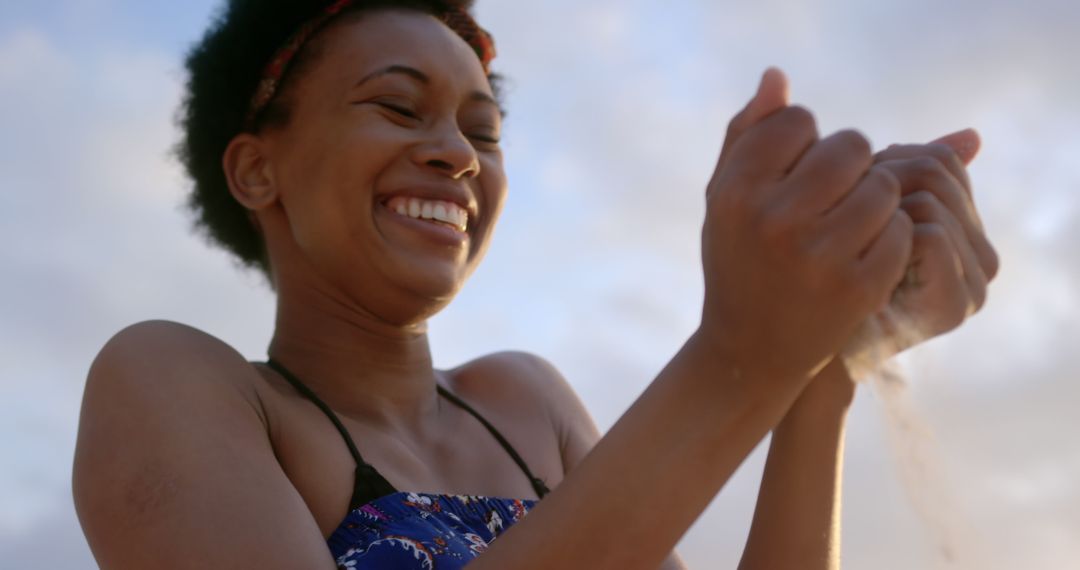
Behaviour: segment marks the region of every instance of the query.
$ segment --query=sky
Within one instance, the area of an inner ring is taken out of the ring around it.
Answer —
[[[490,252],[457,300],[430,322],[435,363],[449,367],[494,350],[517,349],[538,353],[559,366],[604,431],[626,410],[697,326],[702,292],[699,244],[704,192],[729,118],[746,102],[767,65],[781,66],[791,78],[793,100],[813,110],[823,133],[854,126],[881,148],[895,142],[923,142],[966,127],[979,128],[985,146],[970,171],[980,212],[1003,263],[985,309],[956,331],[918,347],[900,358],[907,382],[901,405],[914,414],[932,491],[912,494],[902,481],[912,466],[898,460],[887,419],[895,404],[862,385],[849,418],[844,487],[843,561],[846,568],[1080,569],[1080,414],[1080,167],[1080,70],[1065,54],[1080,52],[1080,4],[1066,0],[927,2],[787,1],[746,2],[605,0],[478,1],[477,16],[499,43],[495,69],[509,76],[504,144],[511,191]],[[183,81],[182,56],[208,23],[217,1],[62,0],[0,4],[0,423],[0,566],[7,568],[95,568],[71,506],[70,473],[82,388],[90,362],[107,339],[130,323],[166,318],[196,326],[230,343],[250,359],[262,359],[273,327],[273,297],[257,275],[244,272],[195,233],[182,204],[189,185],[170,150],[179,137],[173,121]],[[734,568],[746,537],[764,457],[761,445],[677,546],[689,568]],[[936,504],[962,539],[961,555],[950,565],[938,564],[939,521],[920,519],[920,505]]]

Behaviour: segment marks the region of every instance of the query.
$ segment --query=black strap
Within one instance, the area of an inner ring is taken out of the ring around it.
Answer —
[[[527,476],[539,498],[542,498],[550,492],[543,480],[534,476],[524,461],[506,439],[484,418],[477,412],[462,400],[439,385],[437,389],[442,395],[471,414],[484,425],[510,455]]]
[[[350,452],[356,463],[354,478],[354,490],[350,502],[349,510],[351,511],[380,497],[398,492],[374,467],[364,461],[348,432],[333,411],[311,390],[286,368],[274,359],[269,359],[266,364],[282,375],[297,390],[321,409],[329,418],[343,437]]]
[[[265,363],[283,376],[293,387],[319,407],[332,422],[342,436],[356,464],[354,491],[350,504],[350,510],[357,508],[377,498],[398,492],[373,466],[364,461],[348,432],[333,411],[311,390],[284,366],[272,358]],[[484,425],[527,476],[540,499],[550,492],[544,481],[534,476],[518,453],[502,435],[484,418],[466,403],[440,385],[436,385],[438,393],[471,414]]]

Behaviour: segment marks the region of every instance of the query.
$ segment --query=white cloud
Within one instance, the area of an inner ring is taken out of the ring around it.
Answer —
[[[596,277],[597,288],[574,286],[563,311],[580,322],[607,323],[609,343],[566,329],[577,355],[556,360],[584,378],[572,376],[593,412],[609,422],[627,402],[610,403],[611,378],[631,377],[634,395],[657,367],[625,365],[644,359],[658,365],[673,350],[644,331],[673,330],[663,317],[633,318],[657,312],[691,318],[698,294],[695,240],[701,217],[700,195],[728,115],[738,109],[765,65],[781,62],[792,77],[795,98],[817,111],[823,131],[858,124],[878,143],[925,140],[970,125],[980,128],[986,145],[972,172],[983,217],[1003,257],[1004,268],[985,311],[962,330],[929,345],[914,357],[927,368],[915,377],[918,409],[945,443],[941,477],[955,471],[958,480],[941,483],[970,509],[981,557],[998,560],[992,568],[1025,567],[1065,568],[1078,558],[1075,547],[1058,538],[1080,530],[1069,508],[1076,505],[1076,463],[1065,434],[1080,432],[1080,420],[1062,407],[1073,401],[1080,365],[1071,355],[1079,338],[1077,295],[1080,271],[1076,155],[1080,118],[1067,101],[1079,91],[1078,73],[1061,56],[1077,43],[1068,28],[1048,21],[1047,12],[1075,11],[1075,7],[1048,3],[1020,14],[1014,5],[927,6],[836,3],[769,5],[698,4],[697,34],[707,36],[709,48],[688,53],[651,35],[659,28],[635,20],[623,46],[624,53],[662,52],[690,77],[638,64],[612,70],[590,59],[572,65],[565,74],[574,96],[543,92],[559,133],[549,167],[576,196],[573,204],[594,214],[584,225],[591,253],[578,247],[572,259],[592,258],[578,270]],[[872,427],[881,411],[863,397],[852,419],[848,456],[845,558],[849,568],[926,568],[934,558],[933,543],[905,498],[879,428]],[[682,542],[691,567],[713,567],[736,559],[742,540],[716,541],[717,531],[740,532],[726,517],[745,522],[748,513],[710,511]],[[1008,501],[1001,484],[1016,493],[1039,491],[1038,505],[1063,505],[1054,510]],[[667,287],[649,285],[670,272],[682,275]],[[1038,528],[1038,540],[1006,539],[1007,534],[1029,537]],[[558,249],[548,252],[549,265],[558,265]],[[727,488],[724,494],[755,491]]]
[[[33,93],[38,96],[55,84],[58,77],[63,77],[70,69],[70,63],[51,44],[48,38],[36,29],[22,28],[10,32],[0,40],[0,86],[4,87],[5,96],[19,88],[24,93]]]
[[[913,404],[937,434],[949,489],[970,520],[989,568],[1072,568],[1078,559],[1080,455],[1067,434],[1078,432],[1080,309],[1080,226],[1079,115],[1073,108],[1080,75],[1062,54],[1076,52],[1077,4],[1047,1],[1024,7],[1011,3],[796,3],[777,0],[758,4],[679,2],[662,9],[647,3],[481,3],[481,20],[497,34],[500,64],[512,79],[508,141],[512,195],[487,261],[459,298],[431,327],[439,362],[452,365],[485,351],[513,348],[537,351],[561,366],[603,428],[614,423],[694,326],[702,289],[697,248],[703,194],[728,117],[744,103],[763,67],[778,62],[791,74],[795,97],[817,111],[823,130],[859,125],[878,143],[924,139],[973,124],[981,129],[986,145],[972,170],[979,206],[1005,262],[986,310],[953,335],[930,343],[910,359]],[[0,470],[0,558],[30,562],[40,546],[33,538],[60,524],[75,541],[67,480],[82,376],[99,345],[121,326],[146,318],[173,317],[218,335],[258,358],[272,326],[272,299],[255,278],[237,276],[225,254],[208,251],[177,209],[186,187],[169,155],[180,56],[136,45],[74,53],[40,30],[24,29],[0,37],[0,123],[9,129],[0,140],[0,261],[8,269],[0,283],[0,357],[6,366],[0,385],[0,432],[22,436],[0,438],[0,456],[18,458],[14,469]],[[849,425],[844,552],[846,568],[928,568],[933,546],[906,498],[888,450],[878,404],[866,393],[858,398]],[[692,568],[733,567],[749,525],[762,460],[760,448],[681,542],[680,550]],[[93,568],[85,552],[71,554]]]
[[[17,134],[0,140],[0,204],[0,240],[9,245],[0,251],[5,277],[0,284],[0,360],[5,363],[0,396],[0,457],[17,459],[12,468],[0,469],[0,499],[5,506],[0,517],[0,545],[21,544],[22,537],[36,533],[58,512],[70,512],[70,471],[83,381],[92,358],[107,338],[128,324],[153,317],[188,321],[232,341],[238,348],[256,359],[267,339],[251,330],[268,330],[273,317],[270,295],[249,279],[239,278],[223,254],[209,252],[201,240],[190,235],[187,218],[177,211],[185,189],[178,167],[167,153],[176,137],[171,120],[179,96],[174,57],[144,51],[67,53],[40,31],[25,30],[0,38],[0,123],[14,126]]]

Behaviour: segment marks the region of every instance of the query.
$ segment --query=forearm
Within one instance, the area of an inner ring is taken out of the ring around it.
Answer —
[[[782,417],[810,378],[763,379],[745,371],[740,375],[724,369],[712,348],[695,334],[628,411],[565,480],[528,515],[492,544],[491,548],[471,565],[469,570],[574,568],[634,570],[656,570],[691,524],[697,518],[752,449]]]
[[[826,570],[840,568],[840,522],[843,443],[846,415],[854,394],[854,386],[841,362],[835,359],[808,385],[787,414],[774,430],[750,533],[739,570],[768,569]]]

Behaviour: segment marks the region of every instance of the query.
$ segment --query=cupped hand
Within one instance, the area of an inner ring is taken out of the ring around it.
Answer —
[[[887,169],[900,181],[903,196],[900,206],[915,223],[911,257],[905,278],[893,295],[888,306],[874,315],[857,340],[848,346],[846,353],[872,353],[878,361],[917,344],[955,329],[985,304],[988,285],[998,273],[999,257],[987,237],[973,200],[970,181],[966,168],[978,152],[980,141],[976,132],[970,129],[948,135],[926,145],[894,145],[874,156],[876,166]]]
[[[779,70],[769,69],[750,104],[731,121],[719,162],[707,189],[706,215],[701,242],[706,288],[701,330],[740,368],[749,368],[773,377],[812,376],[833,358],[862,321],[886,304],[904,274],[913,243],[913,221],[900,206],[900,183],[890,168],[875,164],[867,139],[850,130],[819,139],[814,117],[806,109],[788,104],[786,79]]]

